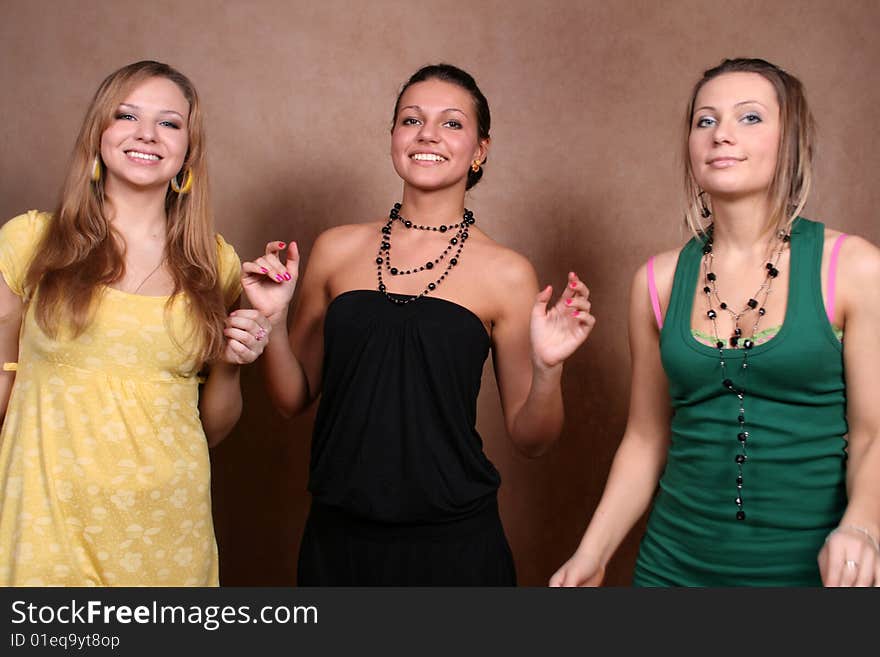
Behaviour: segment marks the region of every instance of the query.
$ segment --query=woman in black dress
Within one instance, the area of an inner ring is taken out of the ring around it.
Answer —
[[[314,498],[301,545],[298,573],[299,585],[515,585],[515,569],[498,513],[496,494],[501,478],[485,455],[475,426],[477,399],[484,362],[491,349],[508,435],[522,454],[535,457],[546,451],[559,435],[564,417],[560,385],[563,362],[587,337],[594,324],[586,286],[571,272],[559,300],[548,308],[552,287],[539,291],[534,270],[525,258],[491,240],[465,205],[465,192],[481,178],[489,144],[489,106],[470,74],[447,64],[421,68],[403,87],[394,110],[391,146],[392,163],[404,184],[402,199],[383,221],[334,227],[320,235],[314,245],[288,332],[286,320],[298,275],[298,254],[295,243],[289,245],[285,264],[278,258],[286,244],[272,241],[261,258],[244,264],[243,288],[253,306],[269,318],[274,328],[263,359],[267,385],[276,407],[287,417],[301,411],[321,394],[312,443],[309,488]]]

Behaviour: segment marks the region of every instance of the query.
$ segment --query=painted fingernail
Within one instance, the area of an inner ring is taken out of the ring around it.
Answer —
[[[575,282],[571,282],[573,283],[570,283],[570,288],[575,289],[577,286]]]
[[[276,274],[275,277],[275,278],[278,282],[282,282],[284,280],[282,276],[280,274]]]
[[[283,242],[278,242],[279,248],[283,248],[285,247],[285,243]]]
[[[572,302],[572,298],[571,300],[570,298],[565,300],[565,304],[570,306]]]
[[[261,272],[265,274],[266,273],[268,273],[268,271],[265,267],[261,267]]]
[[[579,311],[578,310],[574,310],[571,315],[577,317],[579,315]]]
[[[284,279],[287,280],[291,280],[292,277],[291,276],[289,272],[285,272],[283,275]]]

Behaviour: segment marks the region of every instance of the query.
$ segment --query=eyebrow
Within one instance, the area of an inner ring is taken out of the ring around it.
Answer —
[[[176,111],[172,110],[160,110],[159,114],[172,114],[176,115],[182,119],[184,118],[183,115]],[[141,110],[142,108],[136,105],[127,103],[120,103],[120,107],[125,107],[137,110]]]
[[[743,105],[752,104],[756,104],[766,109],[766,107],[760,101],[754,100],[744,100],[746,101],[741,101],[735,104],[734,107],[738,107]],[[709,110],[714,111],[717,109],[712,106],[703,106],[696,109],[695,112],[703,110]]]
[[[465,112],[457,108],[446,108],[440,112],[456,112],[461,114],[467,116]],[[417,105],[410,105],[408,106],[402,107],[399,111],[410,109],[418,110],[419,111],[423,111],[421,107]]]

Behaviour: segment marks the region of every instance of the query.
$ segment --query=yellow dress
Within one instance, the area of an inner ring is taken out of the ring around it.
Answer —
[[[193,343],[184,295],[176,296],[166,321],[166,297],[136,296],[107,287],[102,290],[93,323],[77,339],[51,339],[36,325],[31,302],[22,322],[16,377],[0,435],[0,586],[218,586],[218,559],[211,512],[209,454],[198,410],[198,366],[186,354]],[[38,241],[51,216],[33,211],[8,221],[0,230],[0,271],[11,291],[22,297],[24,277]],[[218,234],[219,271],[227,305],[239,295],[239,257]]]

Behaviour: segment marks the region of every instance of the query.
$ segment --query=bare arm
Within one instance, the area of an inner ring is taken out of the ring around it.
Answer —
[[[504,289],[512,291],[503,300],[502,310],[493,328],[493,358],[507,431],[514,445],[526,456],[538,456],[546,451],[559,436],[564,418],[561,384],[563,362],[585,341],[596,321],[590,313],[589,291],[572,272],[557,303],[548,310],[547,305],[552,293],[550,285],[538,293],[536,278],[532,266],[517,256],[517,262],[510,268],[513,280],[505,282]]]
[[[323,320],[329,300],[328,279],[332,267],[327,264],[331,257],[333,237],[323,233],[315,242],[309,264],[299,285],[300,296],[295,306],[290,328],[287,323],[288,307],[297,283],[299,256],[295,244],[290,245],[286,264],[281,264],[277,257],[280,243],[269,243],[265,256],[252,263],[245,263],[243,285],[251,304],[269,316],[273,329],[263,357],[263,370],[269,394],[276,408],[283,417],[290,417],[306,409],[321,391],[321,366],[323,359]]]
[[[632,380],[628,421],[621,443],[616,453],[602,497],[576,552],[551,578],[550,586],[599,585],[604,576],[605,567],[622,541],[650,505],[667,458],[671,417],[671,406],[668,394],[668,383],[660,358],[658,329],[651,309],[644,266],[637,273],[632,285],[629,315]]]
[[[845,325],[844,356],[848,423],[847,478],[848,506],[838,528],[829,538],[818,558],[824,582],[828,586],[880,585],[880,558],[877,543],[880,534],[880,410],[877,400],[876,374],[880,366],[880,251],[862,238],[850,237],[841,251],[838,290]],[[847,561],[855,562],[855,567],[845,567]]]
[[[271,324],[258,311],[237,309],[237,301],[234,309],[227,318],[224,332],[227,342],[223,357],[211,366],[207,379],[200,394],[199,408],[201,421],[209,446],[214,447],[231,432],[241,415],[242,401],[240,386],[240,366],[252,362],[257,359],[264,349],[268,336],[271,332]]]
[[[4,279],[0,275],[0,363],[15,363],[18,358],[18,342],[22,319],[23,305],[20,298],[10,290]],[[0,424],[5,415],[15,377],[15,371],[0,371]]]

